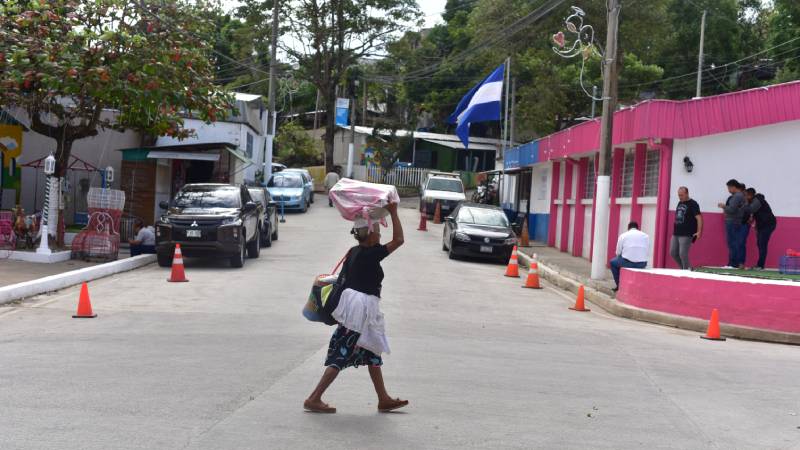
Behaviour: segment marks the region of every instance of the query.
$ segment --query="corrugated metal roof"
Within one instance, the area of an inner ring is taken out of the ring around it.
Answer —
[[[628,108],[615,112],[612,142],[616,145],[651,139],[686,139],[728,132],[800,119],[800,81],[781,84],[708,97],[681,101],[661,100],[649,100]],[[557,132],[538,140],[540,161],[599,150],[600,118]]]

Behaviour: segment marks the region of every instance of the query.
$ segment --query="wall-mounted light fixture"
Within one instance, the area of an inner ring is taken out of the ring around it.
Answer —
[[[691,173],[693,170],[694,165],[690,158],[686,155],[683,159],[684,167],[687,172]]]

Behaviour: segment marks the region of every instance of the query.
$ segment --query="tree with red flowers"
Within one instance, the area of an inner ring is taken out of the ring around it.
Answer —
[[[194,132],[184,127],[183,117],[190,116],[212,122],[224,116],[232,101],[214,85],[214,66],[209,54],[214,27],[212,4],[202,1],[174,0],[167,2],[151,0],[103,0],[83,1],[61,0],[6,0],[0,6],[0,106],[22,108],[29,116],[32,131],[56,140],[56,177],[64,176],[73,142],[94,136],[102,129],[133,129],[152,136],[173,136],[183,140]]]

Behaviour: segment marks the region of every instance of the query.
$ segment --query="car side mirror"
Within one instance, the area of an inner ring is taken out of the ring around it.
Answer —
[[[243,209],[245,210],[243,211],[249,212],[253,211],[257,209],[257,204],[251,201],[246,203]]]
[[[272,200],[268,202],[268,206],[271,207],[277,207],[278,203],[276,201]]]
[[[512,222],[511,225],[512,228],[517,228],[519,226],[518,222]]]
[[[455,221],[455,218],[452,216],[447,216],[445,219],[445,221],[450,222],[451,222],[451,223]]]
[[[161,201],[159,204],[160,209],[165,210],[169,209],[169,203],[166,201]]]

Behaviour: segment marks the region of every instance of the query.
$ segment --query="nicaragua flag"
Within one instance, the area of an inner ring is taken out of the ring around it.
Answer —
[[[468,149],[469,139],[469,128],[471,123],[500,120],[502,109],[501,103],[502,97],[505,67],[503,63],[493,71],[489,76],[471,90],[467,94],[459,103],[455,110],[447,121],[457,124],[456,132],[464,146]]]

